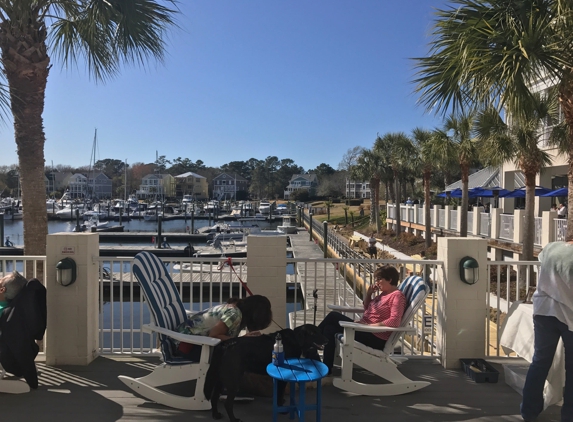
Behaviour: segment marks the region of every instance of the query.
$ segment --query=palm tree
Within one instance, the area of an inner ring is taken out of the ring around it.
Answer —
[[[551,161],[549,154],[540,148],[539,138],[543,135],[541,129],[546,119],[557,119],[559,110],[556,94],[545,97],[535,94],[529,110],[523,110],[519,116],[511,116],[509,124],[504,122],[497,110],[491,107],[481,112],[476,122],[476,130],[479,146],[483,159],[492,165],[499,165],[512,160],[524,175],[526,187],[525,208],[525,221],[523,225],[523,239],[522,260],[533,260],[534,232],[534,204],[536,177],[543,167]]]
[[[433,33],[434,38],[428,57],[415,59],[418,72],[416,89],[421,95],[421,102],[436,112],[446,112],[451,109],[457,110],[478,104],[505,108],[509,114],[516,117],[530,109],[535,102],[531,87],[535,82],[544,81],[558,86],[559,98],[568,128],[565,148],[569,165],[569,202],[573,203],[573,53],[570,35],[573,31],[573,3],[560,0],[491,0],[487,1],[463,0],[454,0],[451,8],[438,10]],[[573,238],[573,207],[569,207],[567,238]]]
[[[85,57],[88,70],[97,81],[104,81],[118,73],[123,63],[144,65],[148,58],[162,59],[164,50],[163,36],[166,29],[173,24],[174,10],[154,0],[117,0],[90,2],[75,0],[0,0],[0,48],[2,52],[1,70],[8,82],[10,107],[13,117],[21,178],[24,213],[24,241],[26,254],[45,255],[47,228],[47,219],[45,207],[44,164],[44,148],[45,138],[42,115],[44,108],[45,92],[52,56],[58,57],[64,66],[75,64],[81,57]],[[175,0],[165,0],[165,3],[174,7]]]
[[[379,207],[379,202],[380,180],[383,169],[382,165],[383,159],[375,149],[371,150],[365,150],[361,153],[351,171],[351,177],[355,180],[369,180],[370,184],[371,198],[371,202],[370,225],[376,226],[377,231],[381,231],[381,225]]]
[[[432,132],[419,128],[415,128],[412,133],[412,139],[418,151],[416,163],[416,167],[422,170],[424,191],[424,212],[425,234],[425,243],[426,249],[430,247],[432,242],[431,238],[430,193],[430,186],[432,171],[441,158],[434,155],[432,147]]]
[[[445,119],[443,128],[441,133],[446,136],[437,136],[435,139],[434,147],[446,157],[454,151],[461,171],[462,191],[462,197],[460,215],[460,237],[467,237],[467,218],[469,202],[469,172],[470,168],[477,160],[477,151],[472,134],[474,116],[473,112],[459,115],[451,114]],[[448,143],[452,145],[444,145]]]
[[[405,168],[407,168],[409,164],[416,154],[416,151],[412,142],[408,136],[402,132],[389,133],[377,138],[374,148],[378,150],[382,154],[388,158],[390,166],[394,174],[396,205],[396,234],[399,235],[401,231],[401,226],[400,203],[401,203],[400,190],[401,177]]]

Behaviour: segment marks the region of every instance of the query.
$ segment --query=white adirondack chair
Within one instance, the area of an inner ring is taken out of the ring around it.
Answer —
[[[422,278],[418,276],[412,276],[407,278],[399,285],[399,289],[404,293],[407,303],[400,327],[394,328],[368,326],[364,324],[349,322],[339,322],[344,329],[344,333],[338,337],[338,344],[340,355],[342,359],[342,375],[333,380],[333,385],[339,388],[359,395],[380,396],[388,396],[404,394],[418,390],[429,385],[429,382],[410,380],[399,371],[398,366],[408,358],[392,356],[397,341],[402,333],[417,331],[410,324],[429,293],[429,288]],[[393,332],[387,341],[383,351],[368,347],[354,340],[355,331],[376,332]],[[352,378],[354,365],[357,365],[390,382],[386,384],[367,384],[356,381]],[[350,313],[362,313],[365,309],[328,305],[330,309],[341,312]]]
[[[160,341],[163,363],[155,367],[149,375],[139,378],[121,376],[117,377],[134,391],[148,399],[169,407],[185,410],[209,410],[211,406],[210,402],[206,399],[203,392],[206,373],[208,369],[211,348],[218,344],[221,340],[205,336],[186,335],[174,331],[178,325],[184,321],[188,312],[185,310],[178,291],[166,268],[161,260],[149,252],[141,252],[136,255],[133,270],[153,316],[154,323],[143,326],[144,331],[157,333]],[[200,362],[193,362],[174,355],[174,346],[171,339],[202,346]],[[193,396],[181,396],[169,393],[158,388],[164,386],[196,379],[195,392]]]

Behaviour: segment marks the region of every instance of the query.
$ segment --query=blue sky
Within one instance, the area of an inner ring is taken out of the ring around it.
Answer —
[[[155,161],[156,151],[170,159],[179,157],[204,161],[207,166],[219,166],[232,161],[275,156],[292,159],[307,170],[324,162],[336,168],[345,152],[356,145],[371,148],[378,132],[410,131],[418,126],[430,129],[441,124],[441,118],[425,113],[413,91],[413,62],[409,59],[427,54],[434,8],[446,5],[446,0],[240,0],[181,0],[180,28],[170,31],[166,59],[163,64],[152,63],[146,68],[127,68],[115,79],[102,85],[90,80],[82,62],[77,68],[63,69],[54,56],[48,83],[44,116],[46,139],[45,152],[46,164],[89,165],[94,129],[98,129],[99,159],[116,158],[132,163]],[[0,127],[0,166],[18,163],[10,120]]]

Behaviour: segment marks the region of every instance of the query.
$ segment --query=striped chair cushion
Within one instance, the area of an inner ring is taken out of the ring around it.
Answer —
[[[157,326],[174,331],[186,318],[186,313],[179,293],[163,262],[153,254],[148,252],[139,252],[134,259],[133,270],[134,274],[140,285],[151,312],[154,321]],[[172,364],[185,364],[190,362],[175,355],[173,343],[169,337],[163,335],[159,335],[164,362]]]

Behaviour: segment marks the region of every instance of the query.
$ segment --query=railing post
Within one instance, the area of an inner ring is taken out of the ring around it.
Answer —
[[[525,210],[521,210],[517,209],[518,210],[514,210],[513,231],[513,243],[522,243],[523,239],[523,225],[525,213]],[[534,226],[532,230],[535,230]],[[535,237],[535,232],[534,235]]]
[[[481,214],[483,211],[483,207],[473,207],[473,218],[472,231],[473,235],[478,236],[480,235],[481,221]]]
[[[309,212],[309,241],[313,241],[313,216],[312,212]]]
[[[500,208],[491,208],[490,211],[490,222],[491,226],[490,237],[492,239],[499,239],[499,230],[501,219],[502,209]]]
[[[195,233],[194,224],[194,207],[191,212],[190,219],[191,217],[191,234],[193,234]]]
[[[444,229],[451,229],[451,211],[453,207],[451,205],[447,205],[446,207],[445,205],[444,225]]]
[[[543,230],[542,231],[541,246],[544,247],[549,243],[555,241],[555,218],[557,218],[557,211],[542,211],[542,226]]]
[[[160,249],[162,248],[162,243],[161,239],[162,231],[162,216],[160,215],[157,216],[158,224],[158,235],[156,245],[157,248]]]
[[[325,221],[323,223],[323,248],[324,258],[328,258],[328,223],[329,222]]]

